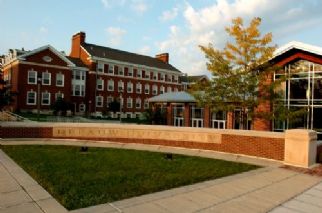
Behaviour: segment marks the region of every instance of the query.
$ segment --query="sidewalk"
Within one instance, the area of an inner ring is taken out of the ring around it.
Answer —
[[[273,209],[273,212],[292,212],[293,209],[303,211],[312,210],[309,212],[322,212],[318,207],[322,202],[322,187],[321,178],[279,168],[277,162],[267,161],[260,159],[252,159],[242,156],[237,156],[207,151],[180,149],[168,147],[152,146],[133,144],[107,143],[80,142],[71,140],[65,141],[41,140],[43,141],[22,141],[24,140],[8,141],[1,141],[2,144],[16,144],[31,143],[81,145],[85,143],[88,145],[97,146],[127,148],[150,150],[150,149],[169,152],[173,152],[192,155],[224,158],[231,159],[235,161],[250,162],[261,165],[266,164],[267,167],[248,172],[227,177],[164,191],[91,207],[70,211],[75,213],[92,212],[267,212]],[[67,210],[63,207],[54,199],[27,174],[18,166],[5,154],[0,149],[0,213],[9,212],[67,212]]]

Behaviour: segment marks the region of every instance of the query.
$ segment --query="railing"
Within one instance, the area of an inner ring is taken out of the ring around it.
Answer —
[[[184,122],[183,124],[184,121],[184,118],[182,117],[174,117],[174,126],[184,126]]]
[[[1,111],[0,114],[0,121],[30,121],[30,120],[18,115],[8,111]]]
[[[221,129],[226,129],[226,121],[224,120],[217,120],[213,119],[212,122],[212,128]]]
[[[191,126],[194,127],[203,127],[203,119],[199,118],[192,118],[191,121]]]

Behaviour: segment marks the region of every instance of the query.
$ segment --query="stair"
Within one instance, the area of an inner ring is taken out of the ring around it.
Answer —
[[[30,120],[23,117],[8,111],[0,111],[0,121],[28,121]]]

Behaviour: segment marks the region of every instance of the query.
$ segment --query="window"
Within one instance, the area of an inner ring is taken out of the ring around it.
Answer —
[[[42,84],[45,85],[51,85],[51,73],[45,72],[43,72],[42,75]]]
[[[104,80],[100,78],[101,79],[97,79],[97,90],[103,91],[102,90],[104,89]]]
[[[58,100],[59,98],[63,99],[64,98],[64,94],[59,91],[58,93],[55,93],[55,100]]]
[[[160,74],[160,79],[161,81],[165,81],[165,74],[163,73]]]
[[[133,74],[133,68],[128,68],[128,76],[131,76],[132,78]]]
[[[27,105],[35,105],[36,103],[36,96],[37,96],[36,92],[32,91],[28,91],[27,94]]]
[[[74,84],[73,86],[72,84],[72,95],[75,96],[85,96],[85,85],[78,84]]]
[[[118,84],[118,92],[123,92],[124,88],[124,82],[123,81],[119,81]]]
[[[174,77],[174,81],[178,83],[178,76],[176,74]]]
[[[135,75],[139,78],[141,78],[142,74],[142,71],[138,69],[137,71],[137,75]]]
[[[28,71],[28,84],[37,84],[37,71]]]
[[[145,86],[145,94],[149,94],[150,92],[150,86],[151,85],[147,84]]]
[[[160,94],[163,94],[165,92],[165,88],[166,87],[162,86],[160,88]]]
[[[85,80],[85,72],[84,71],[74,70],[73,72],[72,79],[75,80]]]
[[[148,109],[149,108],[149,104],[147,99],[145,99],[144,102],[144,109]]]
[[[178,88],[174,88],[174,91],[177,92],[178,92]]]
[[[108,107],[110,103],[113,102],[114,98],[110,96],[108,97],[107,98],[107,105]]]
[[[79,111],[81,112],[85,112],[86,108],[86,105],[84,104],[79,104]]]
[[[153,95],[157,95],[158,91],[158,89],[157,85],[153,85],[152,89],[152,93]]]
[[[167,92],[172,92],[172,89],[169,85],[167,88]]]
[[[142,86],[141,83],[137,83],[136,86],[136,93],[141,94],[142,90]]]
[[[108,91],[114,91],[114,82],[111,78],[109,81],[108,79]]]
[[[137,97],[135,107],[138,109],[142,108],[141,107],[141,100],[142,99],[138,98]]]
[[[96,96],[96,107],[103,107],[103,96]]]
[[[155,72],[151,74],[153,74],[153,80],[157,80],[158,75],[159,74]]]
[[[150,79],[150,72],[149,71],[145,71],[145,79]]]
[[[127,91],[128,93],[132,93],[133,91],[133,83],[129,82],[127,84]]]
[[[42,105],[50,105],[50,98],[51,94],[46,91],[47,92],[43,92],[42,95],[42,103],[41,101]]]
[[[114,74],[114,65],[110,64],[109,63],[108,70],[109,75],[110,74]]]
[[[60,73],[57,73],[56,76],[56,86],[63,87],[64,85],[64,74]]]
[[[132,98],[130,97],[128,98],[127,99],[127,108],[132,108]]]
[[[124,76],[122,75],[124,75],[124,71],[123,67],[118,67],[118,75]]]
[[[97,65],[97,72],[103,73],[104,71],[104,63],[98,62]]]

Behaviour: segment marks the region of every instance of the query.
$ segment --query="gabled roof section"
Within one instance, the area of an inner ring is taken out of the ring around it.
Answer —
[[[150,102],[165,103],[171,102],[172,103],[195,103],[196,101],[194,97],[190,94],[186,92],[182,91],[178,92],[174,92],[164,93],[153,97],[147,100]]]
[[[322,56],[322,48],[317,46],[311,45],[296,41],[292,41],[282,46],[275,51],[273,55],[273,58],[277,57],[293,49],[296,49],[304,51],[318,55]]]
[[[87,67],[79,58],[75,58],[68,56],[65,57],[72,62],[76,67],[80,67],[87,68]]]
[[[41,47],[40,47],[31,51],[27,52],[26,53],[19,56],[18,55],[18,59],[23,60],[27,57],[33,55],[42,51],[48,49],[51,51],[64,61],[69,65],[67,66],[75,66],[75,64],[67,58],[64,54],[60,52],[50,45],[46,45]]]
[[[95,45],[93,44],[83,43],[82,46],[91,56],[95,56],[101,58],[111,59],[113,60],[122,61],[135,64],[143,65],[151,67],[155,67],[161,69],[172,70],[170,71],[180,72],[179,70],[170,64],[164,62],[158,59],[148,56],[141,55],[124,51],[111,48]]]

